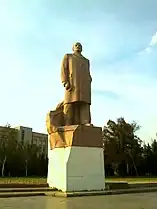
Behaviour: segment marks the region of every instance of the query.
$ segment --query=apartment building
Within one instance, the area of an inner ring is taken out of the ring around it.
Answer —
[[[32,144],[36,144],[39,147],[40,151],[41,152],[45,154],[47,157],[48,151],[48,135],[43,133],[33,132],[33,129],[32,128],[21,126],[17,126],[19,127],[12,128],[17,130],[17,140],[23,144],[26,143]],[[6,127],[2,126],[0,126],[0,139],[1,137],[1,136],[5,134],[6,131]]]

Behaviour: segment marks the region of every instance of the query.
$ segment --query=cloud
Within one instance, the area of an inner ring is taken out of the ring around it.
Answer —
[[[149,45],[151,46],[155,46],[157,43],[157,31],[153,36],[151,41]]]
[[[148,48],[147,46],[144,50],[140,51],[139,55],[140,54],[141,54],[145,53],[150,54],[155,46],[157,45],[157,31],[152,37],[150,43],[148,44]]]

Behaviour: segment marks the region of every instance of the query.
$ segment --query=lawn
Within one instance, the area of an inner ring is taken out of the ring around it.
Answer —
[[[16,184],[45,184],[47,183],[47,179],[43,177],[39,178],[41,177],[8,177],[4,178],[0,178],[0,184],[11,184],[9,183]],[[132,178],[134,177],[124,178],[116,178],[112,177],[110,178],[106,178],[105,181],[110,182],[120,182],[137,183],[150,183],[157,182],[157,177],[136,177]]]
[[[156,183],[157,181],[157,177],[130,177],[122,178],[116,177],[112,177],[110,178],[106,178],[105,181],[110,182],[121,182],[136,183]]]
[[[9,183],[14,184],[43,184],[47,183],[47,179],[46,178],[34,177],[3,177],[5,178],[0,178],[0,184],[11,184]]]

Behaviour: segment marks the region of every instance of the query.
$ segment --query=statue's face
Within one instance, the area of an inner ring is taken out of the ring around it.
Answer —
[[[73,47],[73,51],[76,52],[74,51],[78,52],[82,52],[82,47],[81,43],[78,42],[74,44]]]

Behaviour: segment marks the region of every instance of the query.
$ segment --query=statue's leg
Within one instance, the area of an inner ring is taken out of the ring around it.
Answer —
[[[71,125],[73,125],[73,111],[74,113],[73,108],[73,104],[71,103],[67,103],[69,104],[64,104],[63,110],[64,116],[64,121],[66,126]]]
[[[74,116],[73,114],[74,121],[74,125],[79,125],[80,123],[80,102],[76,102],[73,104],[74,112]]]
[[[91,120],[90,105],[87,103],[83,102],[82,104],[81,102],[80,109],[80,123],[83,124],[91,124]]]

